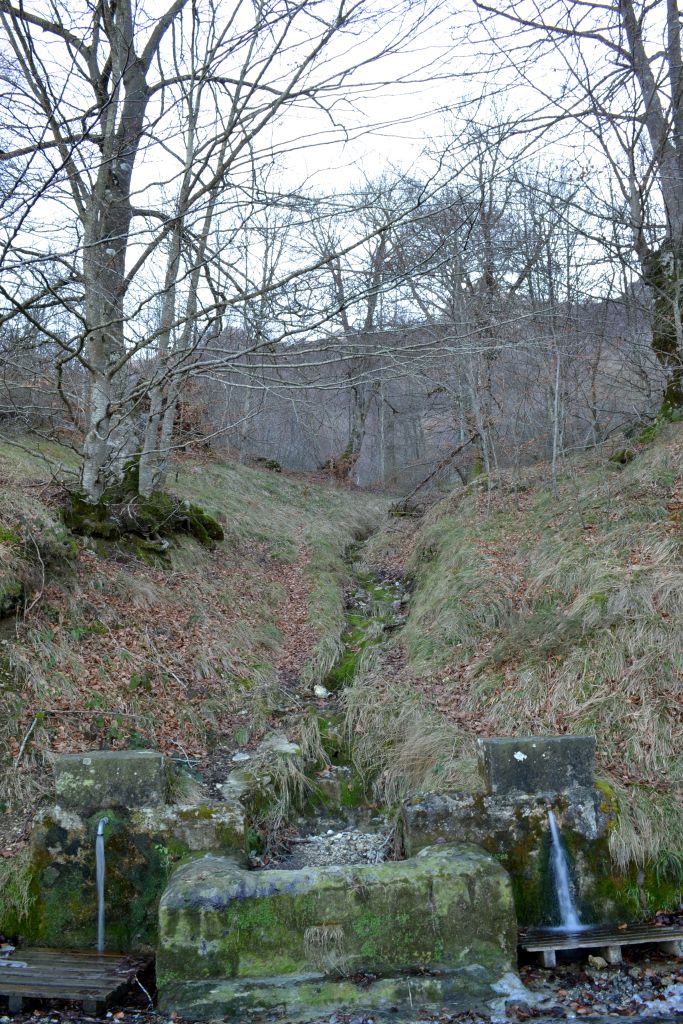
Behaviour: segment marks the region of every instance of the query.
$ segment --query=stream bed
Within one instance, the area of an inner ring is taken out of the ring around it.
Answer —
[[[251,854],[251,866],[256,870],[279,868],[293,869],[378,863],[394,855],[394,825],[374,804],[366,789],[366,781],[356,770],[345,725],[342,693],[367,669],[385,643],[405,623],[408,594],[403,580],[394,572],[359,572],[355,564],[363,545],[354,545],[348,556],[350,579],[344,591],[345,623],[341,636],[339,657],[323,681],[298,694],[298,709],[262,739],[257,748],[237,750],[231,754],[232,769],[225,782],[216,786],[225,797],[236,797],[267,819],[269,800],[272,807],[281,778],[305,772],[295,797],[300,809],[287,802],[285,814],[274,830],[266,827],[265,845]],[[307,720],[321,736],[317,756],[290,738],[305,731]]]

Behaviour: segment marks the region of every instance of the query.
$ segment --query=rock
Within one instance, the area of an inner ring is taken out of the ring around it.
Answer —
[[[259,744],[258,751],[262,753],[271,753],[282,756],[290,756],[297,757],[301,755],[301,747],[297,744],[290,741],[284,733],[278,732],[274,732],[269,735]]]
[[[55,785],[57,801],[64,808],[77,810],[87,815],[100,808],[128,808],[160,806],[166,803],[169,795],[169,786],[173,770],[169,761],[160,753],[153,751],[97,751],[84,754],[59,755],[54,762]]]
[[[256,785],[256,781],[253,772],[247,769],[236,769],[230,773],[225,783],[216,785],[223,797],[226,801],[241,800]]]
[[[364,833],[354,829],[334,833],[331,829],[325,835],[311,835],[294,842],[292,850],[279,862],[278,868],[297,869],[308,866],[342,865],[346,864],[377,863],[385,861],[390,839],[386,832]]]
[[[156,809],[142,808],[130,815],[129,824],[131,835],[142,834],[166,836],[168,843],[184,847],[190,852],[229,851],[241,859],[245,854],[245,824],[243,808],[237,801],[225,801],[220,803],[205,803],[198,805],[177,805]]]
[[[510,1017],[515,1017],[521,1020],[529,1019],[532,1015],[533,1011],[526,1001],[512,1000],[508,1000],[505,1004],[506,1015]]]
[[[566,792],[577,787],[593,787],[594,780],[595,738],[586,736],[540,736],[536,737],[509,737],[479,740],[484,777],[488,792],[492,794],[506,794],[549,795]]]
[[[332,1012],[382,1009],[410,1003],[414,1011],[434,1012],[452,1000],[466,1008],[496,996],[494,985],[511,972],[516,956],[516,928],[509,878],[493,858],[470,844],[453,844],[426,851],[407,861],[370,865],[247,872],[230,858],[206,856],[176,870],[161,901],[157,975],[161,1007],[193,1019],[228,1016],[242,1020],[252,1012],[273,1010],[298,1019],[313,1019]],[[367,982],[361,986],[351,978],[362,974]]]
[[[224,783],[219,786],[220,791],[227,800],[239,800],[252,818],[261,819],[267,817],[269,808],[275,804],[282,795],[283,780],[292,766],[298,768],[303,775],[305,766],[300,745],[290,741],[284,733],[276,731],[271,733],[263,740],[252,754],[248,765],[233,769]]]
[[[619,449],[609,456],[609,462],[620,466],[624,466],[630,463],[635,458],[637,453],[634,449],[628,447]]]
[[[588,958],[588,962],[590,966],[598,970],[602,970],[608,967],[607,961],[603,957],[599,956],[589,955]]]

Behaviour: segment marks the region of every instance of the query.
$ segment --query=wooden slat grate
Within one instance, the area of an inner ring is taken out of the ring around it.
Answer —
[[[544,966],[553,968],[556,964],[556,952],[561,951],[588,949],[598,949],[608,964],[617,964],[621,962],[621,951],[623,946],[642,944],[658,944],[668,953],[677,956],[683,956],[683,927],[631,926],[620,930],[610,927],[592,927],[585,930],[572,933],[550,930],[521,932],[518,938],[518,944],[524,951],[541,953]]]
[[[573,933],[546,931],[531,931],[519,933],[519,946],[528,951],[541,951],[545,949],[569,949],[590,948],[609,945],[621,945],[668,942],[683,940],[683,927],[632,926],[625,929],[616,929],[612,927],[591,928],[584,931]]]
[[[122,994],[149,961],[144,958],[119,954],[45,949],[19,949],[0,961],[0,997],[6,997],[13,1012],[21,1010],[24,999],[62,999],[82,1002],[84,1009],[98,1011],[105,1008],[114,998]]]

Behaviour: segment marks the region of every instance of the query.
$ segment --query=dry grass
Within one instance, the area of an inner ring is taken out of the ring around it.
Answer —
[[[20,923],[29,916],[33,903],[33,895],[31,889],[31,884],[33,876],[30,851],[26,849],[21,851],[11,858],[0,859],[0,919],[8,921],[13,919]]]
[[[607,470],[604,454],[569,470],[556,495],[546,488],[535,469],[525,492],[499,490],[488,496],[460,490],[431,509],[415,536],[406,568],[416,581],[408,623],[401,640],[406,662],[394,687],[377,693],[378,700],[355,717],[371,722],[374,739],[360,737],[361,758],[379,778],[386,772],[412,781],[403,788],[422,787],[442,750],[448,773],[466,780],[472,764],[468,738],[477,734],[578,733],[596,735],[599,773],[615,787],[621,807],[619,825],[610,838],[617,863],[670,863],[683,834],[683,558],[681,543],[683,507],[683,427],[674,424],[623,471]],[[427,718],[424,702],[441,723],[459,730],[457,742],[447,735],[433,743],[419,718]]]
[[[49,752],[150,744],[184,760],[206,758],[215,746],[232,746],[247,728],[256,738],[274,713],[293,702],[292,681],[310,658],[306,682],[322,677],[337,653],[344,621],[341,585],[347,569],[343,558],[346,547],[382,514],[382,500],[330,489],[262,471],[214,463],[197,467],[185,460],[178,467],[177,493],[203,505],[223,522],[227,539],[212,553],[186,538],[172,550],[170,567],[152,567],[114,550],[104,554],[86,542],[78,544],[57,574],[46,561],[45,576],[29,587],[39,591],[36,603],[5,636],[0,708],[4,743],[0,749],[0,799],[15,806],[20,800],[31,802],[42,792],[35,784]],[[68,540],[52,501],[52,477],[62,452],[46,445],[50,462],[13,447],[0,445],[0,475],[5,483],[0,500],[0,528],[19,532],[19,566],[12,545],[0,544],[0,574],[36,568],[21,553],[34,547],[28,534],[50,539],[54,547]],[[283,782],[281,804],[297,791],[298,779]],[[35,716],[39,718],[15,766],[21,743]],[[283,671],[287,678],[287,694],[280,685]]]
[[[344,973],[344,965],[346,958],[344,954],[344,931],[341,925],[334,923],[308,927],[304,933],[304,944],[307,955],[311,961],[318,969],[327,973]]]
[[[394,806],[408,796],[420,791],[446,787],[470,787],[476,774],[474,766],[476,758],[473,740],[425,705],[419,693],[383,683],[381,679],[371,675],[344,692],[346,717],[345,722],[355,766],[363,778],[372,782],[373,794],[380,803]]]

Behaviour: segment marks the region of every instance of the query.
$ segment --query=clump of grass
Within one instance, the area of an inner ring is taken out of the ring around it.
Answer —
[[[31,852],[28,847],[20,850],[11,857],[0,859],[0,921],[15,922],[18,927],[27,921],[30,915],[35,898],[32,889],[33,872],[32,874]]]
[[[344,940],[344,931],[341,925],[334,923],[307,927],[304,933],[304,947],[309,958],[318,969],[328,973],[332,972],[343,973],[343,967],[345,959],[343,950]]]
[[[257,819],[262,828],[266,829],[270,840],[274,839],[291,816],[293,811],[300,809],[312,788],[312,784],[306,772],[306,766],[301,755],[273,755],[273,751],[264,751],[261,755],[254,757],[250,765],[250,770],[267,788],[267,800],[263,809]]]
[[[345,725],[353,755],[354,765],[364,779],[372,785],[373,794],[380,803],[394,806],[404,799],[421,791],[460,786],[476,788],[476,757],[474,741],[426,706],[417,693],[398,686],[390,686],[371,676],[344,691]]]
[[[319,720],[317,714],[313,712],[304,715],[298,722],[298,742],[301,749],[301,755],[305,765],[315,768],[327,767],[330,762],[324,747]]]
[[[633,864],[640,866],[652,865],[657,881],[673,881],[683,885],[683,856],[679,850],[671,848],[683,831],[683,808],[675,795],[658,793],[643,788],[631,789],[617,783],[614,786],[619,809],[617,827],[610,832],[610,853],[616,865],[623,870]]]

